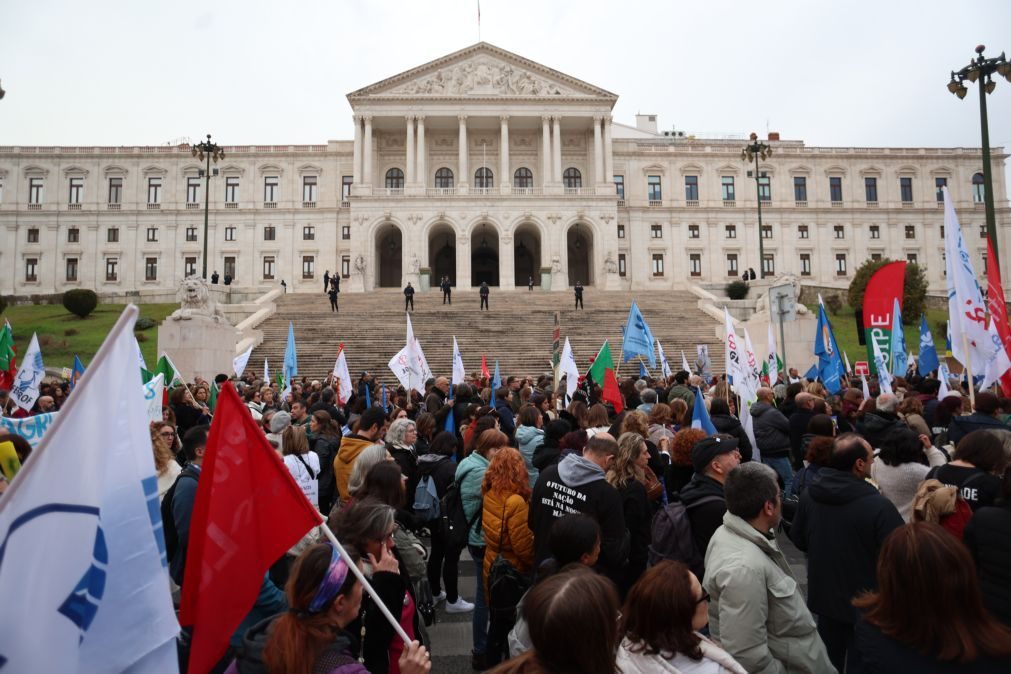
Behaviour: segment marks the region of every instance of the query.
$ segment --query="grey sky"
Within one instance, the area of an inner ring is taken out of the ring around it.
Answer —
[[[945,90],[950,70],[967,64],[977,43],[986,43],[990,57],[1011,48],[1011,2],[989,1],[712,2],[708,3],[576,0],[482,0],[482,39],[619,94],[615,120],[631,124],[637,111],[657,113],[662,127],[697,132],[745,133],[770,129],[812,145],[901,146],[979,146],[977,87],[961,102]],[[104,145],[156,144],[211,133],[224,144],[313,143],[352,138],[348,92],[477,42],[476,0],[371,0],[316,2],[212,1],[4,1],[0,7],[0,78],[8,94],[0,104],[0,145]],[[989,100],[991,144],[1011,146],[1011,84],[1001,79]]]

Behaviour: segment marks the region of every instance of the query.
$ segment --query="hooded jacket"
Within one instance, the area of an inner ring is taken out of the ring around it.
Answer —
[[[440,500],[454,481],[457,464],[448,456],[432,453],[427,453],[418,457],[417,466],[418,481],[427,476],[431,476],[434,480],[437,494]],[[408,499],[413,499],[414,493],[408,494]]]
[[[786,416],[768,403],[761,401],[751,404],[750,413],[753,418],[753,429],[757,445],[761,456],[767,458],[785,457],[789,455],[791,446],[789,422]]]
[[[544,430],[532,426],[520,425],[516,430],[515,435],[519,450],[522,455],[528,471],[530,479],[529,483],[532,488],[536,482],[539,472],[533,463],[533,457],[536,449],[544,444]]]
[[[668,404],[672,402],[676,399],[682,399],[688,406],[690,412],[694,406],[695,393],[692,389],[682,384],[675,384],[670,390],[667,397]]]
[[[491,490],[484,495],[482,522],[486,549],[484,557],[481,581],[484,585],[485,597],[489,597],[487,582],[490,569],[495,558],[500,554],[522,574],[529,575],[532,569],[533,555],[533,535],[528,526],[529,508],[527,501],[519,494]]]
[[[790,531],[790,537],[799,549],[808,553],[808,604],[813,613],[854,625],[860,615],[851,604],[851,600],[862,591],[877,589],[876,565],[881,547],[887,535],[905,523],[896,507],[871,484],[851,473],[824,466],[814,480],[801,496],[799,506]]]
[[[465,515],[468,522],[473,520],[482,507],[482,484],[485,473],[489,465],[489,460],[475,451],[458,464],[455,475],[455,479],[460,485],[460,494]],[[468,538],[468,545],[483,548],[485,544],[482,527],[481,519],[479,516],[474,522],[470,530]]]
[[[348,484],[355,461],[365,448],[375,444],[374,440],[354,434],[342,438],[337,455],[333,463],[336,487],[342,501],[349,500]]]
[[[621,496],[615,488],[606,482],[604,469],[583,456],[574,453],[565,456],[558,464],[541,471],[534,487],[530,502],[529,528],[534,532],[535,548],[535,565],[550,557],[548,545],[550,529],[555,519],[571,513],[584,513],[595,518],[601,529],[601,550],[598,566],[615,582],[620,581],[620,570],[628,556],[629,538],[626,530]]]
[[[269,637],[270,628],[281,615],[276,615],[258,623],[247,631],[237,651],[235,660],[230,664],[224,674],[269,674],[263,659],[263,652]],[[328,674],[369,674],[363,665],[356,660],[352,652],[353,646],[352,639],[342,630],[325,649],[319,659],[317,666],[331,661],[335,666],[320,670]]]

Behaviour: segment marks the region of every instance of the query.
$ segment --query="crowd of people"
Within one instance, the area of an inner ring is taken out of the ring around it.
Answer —
[[[570,400],[547,373],[537,378],[509,377],[495,390],[480,374],[452,387],[444,376],[427,381],[424,394],[396,389],[382,396],[376,378],[363,372],[346,401],[336,379],[292,381],[287,392],[248,373],[235,383],[240,396],[304,494],[317,507],[349,554],[341,555],[315,528],[273,565],[218,672],[420,673],[431,670],[429,628],[440,612],[471,614],[472,668],[500,672],[691,672],[696,674],[790,672],[1006,672],[1011,664],[1011,401],[988,391],[951,391],[938,400],[939,381],[929,378],[896,379],[893,394],[848,387],[831,396],[820,383],[785,377],[758,390],[758,401],[744,411],[727,382],[681,371],[666,380],[627,378],[619,382],[625,408],[618,414],[592,380],[583,381]],[[184,585],[189,527],[212,417],[212,389],[228,377],[176,387],[151,433],[172,581]],[[786,535],[807,558],[807,589],[805,594],[780,545]],[[57,410],[68,391],[47,383],[37,411]],[[697,397],[702,396],[716,434],[691,426]],[[461,594],[460,565],[473,563],[477,580],[473,597]],[[365,594],[350,565],[363,569],[377,595]],[[380,600],[410,639],[406,644],[376,605]],[[30,461],[29,443],[13,435],[19,458]]]

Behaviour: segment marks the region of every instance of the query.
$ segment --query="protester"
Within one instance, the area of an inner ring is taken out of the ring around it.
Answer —
[[[742,462],[751,460],[753,452],[751,442],[739,419],[731,414],[729,404],[723,398],[714,398],[710,405],[710,418],[718,433],[730,435],[736,439],[738,451]]]
[[[708,624],[708,596],[696,576],[683,563],[664,560],[647,571],[631,589],[621,612],[621,631],[623,638],[618,650],[617,664],[621,672],[635,672],[643,674],[668,674],[673,671],[721,674],[747,674],[745,669],[718,645],[698,632]]]
[[[911,429],[918,435],[924,435],[931,438],[931,431],[924,417],[924,404],[918,397],[912,396],[907,396],[898,404],[897,411],[900,419]]]
[[[569,421],[562,419],[555,419],[548,422],[544,428],[543,444],[536,449],[532,460],[533,466],[539,471],[556,464],[561,460],[561,442],[564,437],[571,432],[572,427]]]
[[[952,462],[929,469],[926,479],[936,479],[946,485],[956,487],[962,499],[966,501],[974,512],[982,507],[993,505],[1001,489],[999,476],[1008,465],[1009,459],[1000,437],[986,430],[975,430],[959,439]]]
[[[531,404],[521,407],[517,418],[518,424],[515,435],[519,450],[523,457],[527,470],[531,487],[535,484],[539,471],[533,463],[533,458],[537,449],[544,444],[545,433],[542,428],[543,418],[539,410]]]
[[[874,409],[865,409],[863,416],[857,421],[856,431],[862,435],[874,449],[880,448],[883,440],[890,430],[905,425],[896,412],[898,403],[898,397],[891,393],[881,393],[874,401]]]
[[[417,482],[417,455],[414,446],[417,440],[417,428],[415,422],[405,418],[394,420],[390,425],[385,435],[385,444],[389,452],[400,467],[402,473],[407,479],[406,487],[407,493],[413,496]]]
[[[610,426],[607,409],[603,404],[597,403],[589,408],[583,421],[588,439],[593,437],[597,434],[608,434]]]
[[[198,426],[189,430],[183,437],[183,451],[187,462],[174,483],[174,490],[169,504],[178,541],[178,546],[174,557],[170,561],[170,575],[175,583],[181,586],[183,582],[190,523],[195,501],[197,485],[205,452],[209,428],[205,426]]]
[[[181,466],[176,458],[176,454],[173,450],[177,440],[176,432],[171,426],[163,422],[152,422],[150,427],[152,447],[154,454],[155,467],[158,484],[158,493],[160,501],[164,498],[165,494],[174,483],[181,470]]]
[[[680,498],[686,510],[696,548],[703,556],[714,533],[722,524],[727,509],[723,486],[728,474],[740,464],[742,459],[737,444],[737,439],[727,435],[718,435],[701,439],[692,449],[692,462],[695,473],[688,485],[681,489]],[[704,567],[690,569],[699,577],[704,577]]]
[[[348,483],[349,498],[341,503],[335,503],[331,511],[336,510],[342,507],[346,508],[357,499],[361,499],[361,493],[368,473],[374,466],[382,462],[394,462],[393,458],[384,445],[369,445],[362,450],[354,464]]]
[[[815,407],[824,404],[824,401],[807,392],[799,392],[794,399],[794,409],[788,418],[791,449],[790,455],[792,467],[798,471],[802,466],[802,461],[805,451],[802,443],[803,435],[807,433],[809,424],[813,417],[824,411]]]
[[[318,409],[312,413],[309,425],[309,437],[311,445],[311,450],[319,457],[320,471],[318,476],[320,512],[329,513],[335,501],[336,495],[336,487],[333,464],[338,452],[341,439],[341,431],[337,422],[324,409]]]
[[[808,442],[804,459],[806,465],[797,472],[791,485],[791,490],[786,493],[787,498],[797,500],[816,479],[821,469],[829,465],[834,442],[834,438],[818,436]]]
[[[997,673],[1011,671],[1011,628],[1000,624],[985,610],[975,567],[969,553],[962,544],[936,523],[916,522],[898,528],[886,540],[877,561],[878,590],[864,593],[852,602],[862,613],[855,631],[857,646],[866,674],[893,674],[897,672],[938,673]]]
[[[757,402],[751,405],[750,412],[753,419],[753,428],[757,447],[763,463],[773,468],[779,476],[785,494],[790,492],[793,478],[793,470],[790,458],[791,445],[789,420],[775,407],[774,394],[771,388],[762,387],[757,390]]]
[[[319,508],[319,491],[320,459],[316,453],[311,451],[305,433],[301,427],[289,426],[283,431],[283,449],[282,454],[285,465],[305,495],[315,507]]]
[[[1008,430],[1008,426],[1000,421],[998,416],[1001,412],[999,399],[992,393],[985,391],[975,395],[975,410],[971,415],[954,417],[951,421],[948,428],[948,440],[957,445],[962,438],[973,431],[983,429],[999,429]]]
[[[881,449],[871,467],[871,478],[877,485],[882,494],[895,505],[906,524],[912,519],[912,504],[918,488],[932,466],[939,466],[947,463],[944,455],[930,444],[929,434],[922,434],[918,436],[912,427],[898,427],[893,429],[884,437]]]
[[[652,513],[645,484],[645,477],[649,456],[644,439],[635,432],[626,432],[619,437],[617,454],[606,470],[606,480],[620,494],[626,530],[629,535],[629,549],[628,558],[621,570],[618,586],[621,594],[625,595],[646,568],[650,541],[650,528]]]
[[[291,417],[289,413],[282,410],[274,412],[266,412],[263,417],[264,420],[269,419],[269,431],[266,435],[266,439],[279,453],[283,455],[283,436],[285,429],[291,425]]]
[[[983,603],[994,616],[1011,628],[1011,470],[1005,470],[1001,483],[1001,498],[995,506],[981,507],[973,516],[964,529],[964,542],[975,560],[983,596]]]
[[[707,436],[706,432],[698,429],[688,427],[682,429],[675,434],[671,444],[671,462],[665,477],[666,485],[669,495],[676,494],[689,483],[695,471],[692,459],[692,450],[696,444]]]
[[[334,461],[335,480],[339,498],[343,501],[349,500],[348,482],[357,457],[365,448],[376,443],[379,438],[380,430],[384,422],[384,414],[381,408],[373,407],[364,411],[359,419],[358,431],[342,438],[337,456]]]

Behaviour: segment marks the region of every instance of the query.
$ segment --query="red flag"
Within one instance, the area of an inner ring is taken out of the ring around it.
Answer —
[[[618,384],[614,370],[608,367],[605,371],[603,388],[602,393],[602,399],[612,403],[617,414],[620,414],[624,408],[624,402]]]
[[[988,288],[987,297],[989,313],[1006,351],[1011,357],[1011,328],[1009,328],[1008,318],[999,267],[990,239],[988,237],[987,244],[986,273],[988,281]],[[1011,369],[1002,375],[999,380],[1004,397],[1011,397]]]
[[[181,624],[194,627],[189,672],[207,672],[225,653],[230,637],[254,604],[268,568],[307,532],[322,521],[321,515],[309,502],[240,400],[231,383],[226,382],[219,396],[208,439],[193,511],[181,603]]]
[[[481,363],[481,368],[482,374],[486,381],[490,381],[491,377],[486,361],[486,358],[484,354],[482,354]]]
[[[890,362],[890,342],[892,314],[895,300],[897,300],[901,311],[903,304],[904,276],[907,263],[902,261],[885,264],[871,276],[867,283],[862,308],[862,318],[871,372],[876,372],[873,344],[876,341],[887,362]]]

